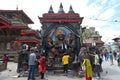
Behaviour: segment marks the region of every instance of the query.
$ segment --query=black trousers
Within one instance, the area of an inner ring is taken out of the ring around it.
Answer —
[[[44,73],[43,72],[39,73],[41,74],[41,79],[44,79]]]
[[[64,73],[67,73],[68,71],[68,64],[65,64],[64,67]]]
[[[97,77],[101,77],[100,74],[101,70],[100,72],[100,65],[95,65],[95,72],[97,76]]]

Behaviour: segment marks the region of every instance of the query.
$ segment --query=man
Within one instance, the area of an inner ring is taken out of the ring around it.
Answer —
[[[67,73],[68,71],[69,58],[70,56],[68,54],[64,54],[64,56],[62,58],[62,62],[64,66],[64,73]]]
[[[120,54],[119,52],[117,59],[118,66],[120,69]]]
[[[96,78],[100,78],[100,65],[99,56],[97,52],[94,52],[95,60],[95,68]]]
[[[113,52],[114,58],[116,60],[117,55],[116,51]]]
[[[34,48],[32,48],[30,49],[29,62],[29,69],[28,80],[30,80],[31,77],[32,79],[33,80],[35,80],[34,74],[36,62],[37,61],[36,56],[36,54],[34,52]],[[31,75],[32,75],[33,76],[31,76]]]

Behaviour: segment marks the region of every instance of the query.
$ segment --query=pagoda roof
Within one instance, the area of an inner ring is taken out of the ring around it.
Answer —
[[[99,43],[105,44],[104,43],[104,42],[100,40],[98,40],[94,42]]]
[[[90,40],[86,40],[88,41],[82,43],[87,44],[92,44],[94,42]],[[96,40],[95,43],[97,44],[102,43],[100,44],[104,44],[104,42],[100,40]]]
[[[103,36],[97,35],[94,35],[90,36],[90,38],[101,38]]]
[[[33,24],[33,21],[25,14],[23,10],[0,10],[0,19],[1,19],[7,22],[9,25],[14,26],[25,26],[29,24]]]
[[[65,17],[74,17],[72,18],[76,17],[74,18],[79,17],[81,16],[77,13],[72,14],[70,13],[64,13],[58,14],[60,13],[53,13],[55,14],[51,13],[47,13],[43,14],[43,17],[47,18],[51,18],[51,17],[55,18],[60,17],[58,18]]]
[[[22,43],[26,42],[28,43],[32,43],[43,44],[40,42],[42,41],[33,36],[28,36],[30,37],[26,36],[22,36],[18,38],[17,37],[16,41]]]
[[[77,13],[72,14],[70,13],[60,13],[62,14],[56,13],[57,14],[51,13],[46,13],[42,15],[44,16],[42,17],[37,17],[39,18],[41,22],[78,22],[82,23],[83,17],[79,17],[81,16]]]
[[[41,34],[40,36],[39,32],[36,31],[31,29],[24,29],[26,30],[22,30],[21,33],[22,36],[26,36],[32,34],[39,39],[41,39]]]

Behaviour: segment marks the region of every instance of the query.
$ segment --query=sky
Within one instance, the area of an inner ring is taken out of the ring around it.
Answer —
[[[59,9],[60,3],[62,3],[64,11],[67,13],[69,9],[70,5],[72,5],[72,7],[75,13],[77,13],[81,16],[79,17],[84,17],[83,21],[81,25],[84,26],[88,25],[86,26],[95,27],[97,32],[98,31],[100,32],[98,33],[102,36],[102,40],[105,42],[113,42],[112,38],[119,37],[120,35],[120,9],[119,11],[120,5],[120,0],[0,0],[0,9],[3,10],[16,10],[17,6],[18,8],[18,10],[22,10],[31,18],[34,23],[34,24],[29,25],[29,27],[36,30],[36,29],[40,30],[41,29],[41,25],[37,16],[42,17],[42,14],[47,13],[51,5],[52,5],[54,12],[57,13]]]

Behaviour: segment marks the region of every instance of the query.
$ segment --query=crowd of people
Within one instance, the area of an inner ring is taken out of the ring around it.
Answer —
[[[92,80],[92,76],[94,75],[97,79],[101,78],[101,72],[103,72],[102,65],[103,60],[108,61],[109,59],[110,65],[110,66],[114,65],[113,59],[114,60],[116,60],[118,64],[118,67],[120,67],[120,53],[115,51],[103,52],[101,50],[97,49],[97,48],[92,51],[93,52],[90,51],[86,48],[81,48],[80,52],[79,56],[80,54],[80,58],[82,61],[82,69],[85,73],[86,80]]]
[[[93,75],[95,75],[96,78],[101,78],[100,72],[101,73],[103,71],[102,68],[102,62],[104,58],[107,62],[108,58],[110,61],[110,65],[114,65],[113,60],[114,58],[117,61],[119,66],[120,66],[120,54],[116,54],[118,53],[114,51],[112,53],[112,51],[104,53],[104,54],[99,51],[100,50],[95,50],[91,53],[86,49],[88,48],[81,48],[80,52],[78,56],[78,61],[80,61],[81,62],[79,67],[81,67],[85,74],[86,80],[92,80]],[[43,49],[39,55],[39,58],[37,53],[37,56],[36,53],[34,49],[35,48],[31,48],[30,51],[28,63],[29,67],[28,72],[29,72],[28,75],[28,80],[35,80],[35,76],[36,62],[37,64],[37,69],[40,75],[40,79],[45,79],[44,74],[46,73],[47,59],[45,55],[45,51]],[[66,74],[68,74],[68,72],[70,61],[69,61],[71,56],[70,56],[68,52],[64,53],[64,54],[61,60],[63,65],[63,72]]]
[[[120,53],[115,51],[109,51],[111,52],[107,52],[101,57],[104,57],[107,62],[109,58],[110,62],[111,67],[113,64],[114,66],[113,60],[116,60],[118,64],[119,68],[120,66]]]
[[[82,47],[78,56],[78,59],[77,59],[80,63],[80,64],[79,68],[80,66],[82,70],[85,74],[85,79],[88,80],[92,80],[93,74],[96,78],[100,79],[98,78],[101,78],[101,75],[100,75],[103,70],[102,68],[102,64],[103,60],[108,61],[109,59],[110,63],[110,66],[114,65],[114,61],[112,60],[116,60],[118,64],[118,67],[120,67],[120,53],[116,52],[117,51],[113,51],[105,52],[103,53],[98,50],[94,50],[92,53],[87,50],[87,48],[83,47],[83,49]],[[47,59],[45,55],[45,50],[41,50],[41,52],[40,53],[36,52],[35,48],[31,48],[30,51],[28,62],[28,80],[35,80],[35,71],[37,68],[38,73],[39,71],[40,79],[45,79],[45,76],[44,76],[46,72],[47,68],[46,70],[47,64]],[[63,56],[61,60],[63,65],[63,71],[66,75],[68,74],[68,70],[70,65],[69,66],[70,62],[70,57],[72,57],[68,54],[70,54],[69,51],[66,51]],[[7,54],[4,54],[3,57],[3,62],[5,65],[7,69],[7,64],[9,60],[9,58]],[[37,67],[36,65],[37,63]]]

